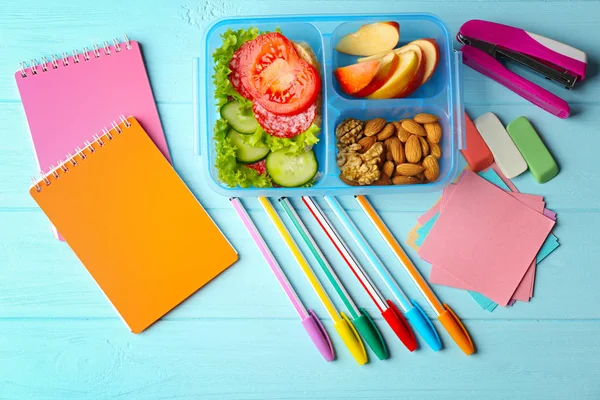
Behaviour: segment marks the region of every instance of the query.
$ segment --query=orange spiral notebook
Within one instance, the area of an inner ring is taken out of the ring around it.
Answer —
[[[62,235],[111,302],[132,332],[140,333],[239,259],[237,253],[134,117],[129,117],[116,124],[67,160],[35,182],[30,190],[31,195]]]

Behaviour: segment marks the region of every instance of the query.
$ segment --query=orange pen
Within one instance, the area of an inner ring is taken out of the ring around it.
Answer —
[[[467,356],[475,352],[474,345],[465,327],[450,307],[446,304],[442,304],[390,231],[365,196],[359,194],[356,198],[359,205],[369,218],[402,265],[407,273],[431,307],[436,315],[438,320]]]

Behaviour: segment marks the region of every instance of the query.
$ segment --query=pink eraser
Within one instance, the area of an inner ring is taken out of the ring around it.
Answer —
[[[466,141],[466,149],[460,151],[471,169],[476,172],[482,171],[488,167],[494,162],[494,158],[490,150],[472,121],[465,111]]]

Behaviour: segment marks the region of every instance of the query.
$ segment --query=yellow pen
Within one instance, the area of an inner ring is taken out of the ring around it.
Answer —
[[[308,263],[272,205],[268,199],[264,197],[259,197],[258,200],[265,211],[281,237],[285,243],[308,280],[333,322],[335,329],[357,362],[361,365],[365,364],[368,360],[367,354],[363,343],[357,331],[348,318],[343,312],[339,312],[325,291],[320,282]]]

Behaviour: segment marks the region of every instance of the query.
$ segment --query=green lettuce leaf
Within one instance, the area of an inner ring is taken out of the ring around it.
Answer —
[[[232,86],[228,77],[231,72],[229,64],[235,51],[244,43],[257,37],[260,33],[256,27],[245,30],[241,29],[234,31],[230,29],[221,35],[223,42],[221,47],[215,50],[213,57],[215,68],[213,76],[213,83],[215,87],[214,95],[217,108],[221,107],[232,99],[239,101],[242,105],[242,109],[244,113],[252,114],[252,103],[239,94]],[[237,162],[235,155],[235,148],[227,136],[229,126],[226,120],[221,118],[215,123],[213,140],[215,144],[216,158],[215,166],[218,172],[218,179],[229,187],[239,186],[244,187],[259,187],[263,188],[272,186],[269,178],[246,166]]]
[[[297,154],[306,149],[306,148],[319,142],[318,134],[321,130],[317,125],[313,124],[306,131],[292,138],[279,138],[268,134],[259,126],[254,134],[244,137],[245,142],[251,145],[265,145],[269,147],[271,151],[275,151],[285,149],[288,154]]]
[[[235,147],[231,142],[227,136],[229,126],[225,120],[219,119],[215,125],[215,131],[214,138],[216,154],[216,166],[219,180],[228,186],[233,187],[238,186],[245,187],[254,187],[267,188],[272,186],[271,180],[268,176],[259,174],[257,171],[237,162],[235,154]]]
[[[256,28],[233,30],[229,29],[221,35],[223,42],[221,47],[215,50],[213,57],[215,69],[212,79],[215,89],[214,95],[218,109],[233,99],[239,101],[242,106],[242,112],[248,115],[253,115],[252,102],[239,94],[233,87],[228,77],[231,72],[229,64],[235,51],[244,43],[254,39],[260,34],[266,32],[260,32]],[[272,186],[272,182],[268,176],[260,174],[251,168],[237,162],[235,155],[235,148],[227,136],[227,132],[230,128],[226,120],[221,118],[215,122],[213,139],[215,144],[216,156],[215,166],[218,172],[218,179],[229,187],[239,186],[244,188],[251,187],[267,188]],[[245,136],[245,140],[252,145],[266,145],[273,151],[284,149],[290,153],[296,154],[302,151],[307,147],[316,144],[319,140],[317,136],[321,128],[313,124],[308,130],[293,138],[288,139],[275,137],[268,134],[259,126],[254,134]]]
[[[235,51],[245,42],[255,39],[259,34],[258,28],[250,28],[246,30],[242,29],[235,31],[230,29],[221,35],[223,42],[222,46],[214,51],[213,58],[215,65],[215,70],[213,76],[213,83],[215,87],[215,91],[214,96],[216,100],[216,105],[219,109],[232,98],[239,101],[243,106],[243,111],[252,112],[252,103],[239,94],[233,87],[227,76],[232,72],[229,68],[229,64]]]

